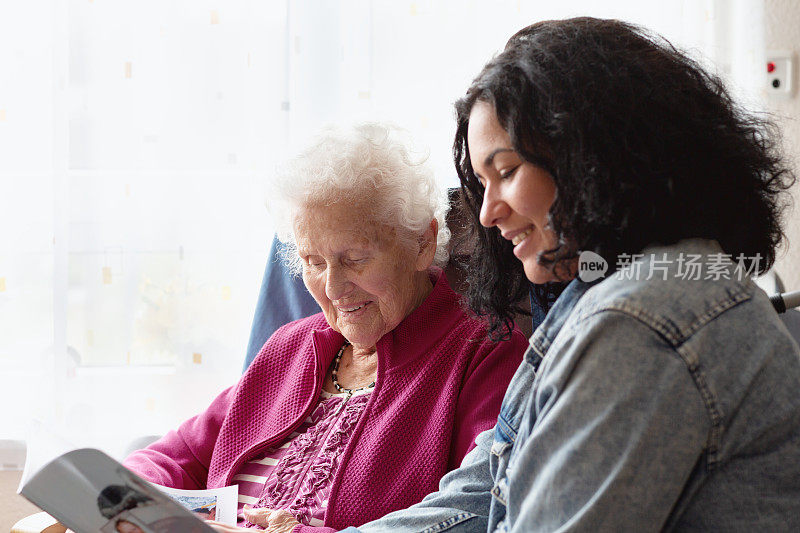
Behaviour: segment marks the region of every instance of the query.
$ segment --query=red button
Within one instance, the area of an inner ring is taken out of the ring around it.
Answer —
[[[773,62],[768,62],[767,67],[767,72],[770,73],[774,72],[775,68],[775,63]]]

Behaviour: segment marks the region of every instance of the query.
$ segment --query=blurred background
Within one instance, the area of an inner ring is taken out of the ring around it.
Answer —
[[[800,153],[800,108],[795,91],[782,97],[770,94],[766,66],[768,50],[794,51],[800,44],[800,3],[789,0],[613,0],[597,1],[324,0],[0,0],[0,406],[0,440],[22,440],[36,419],[76,444],[91,444],[113,450],[137,435],[161,434],[197,412],[240,375],[272,230],[264,205],[271,170],[325,123],[369,118],[390,120],[406,128],[427,147],[442,187],[456,185],[450,150],[454,130],[452,105],[480,69],[515,31],[538,20],[584,15],[619,18],[646,26],[666,37],[726,79],[735,95],[751,109],[772,112],[784,129],[788,154]],[[776,268],[790,289],[800,289],[800,218],[792,213],[788,226],[790,244]],[[0,448],[0,467],[15,468],[16,457]]]

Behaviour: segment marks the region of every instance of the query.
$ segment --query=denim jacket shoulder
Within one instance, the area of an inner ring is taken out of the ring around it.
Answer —
[[[720,256],[721,250],[715,242],[695,240],[647,250],[637,263],[641,276],[614,275],[592,284],[575,280],[569,285],[531,338],[530,346],[507,391],[495,430],[481,435],[478,444],[460,467],[441,480],[440,490],[408,510],[398,511],[364,527],[363,531],[465,531],[800,531],[800,352],[773,311],[767,297],[748,279],[679,279],[681,254]],[[664,275],[664,279],[647,279],[650,269]]]
[[[646,344],[648,357],[663,357],[660,366],[672,356],[682,364],[688,386],[675,402],[680,402],[686,421],[695,420],[708,425],[702,448],[671,513],[659,528],[686,530],[712,528],[746,529],[751,524],[781,523],[780,531],[786,526],[784,513],[764,513],[757,502],[769,498],[776,509],[800,508],[787,497],[799,489],[797,466],[787,470],[786,463],[800,461],[800,359],[796,345],[787,333],[765,295],[746,276],[740,279],[729,268],[727,277],[701,275],[699,279],[685,279],[680,275],[681,258],[692,254],[716,260],[725,255],[714,241],[690,240],[671,246],[650,248],[642,254],[636,275],[614,275],[585,289],[572,303],[568,316],[551,316],[531,338],[532,359],[544,359],[532,388],[541,408],[541,396],[562,385],[557,372],[581,372],[572,368],[558,368],[559,359],[566,357],[570,346],[595,340],[589,337],[601,327],[614,334],[615,340],[604,339],[603,351],[623,351],[628,347]],[[656,393],[660,384],[649,375],[649,361],[614,359],[618,365],[640,365],[644,382]],[[536,424],[534,407],[529,426],[520,430],[520,438]],[[583,357],[598,355],[589,347]],[[666,426],[661,429],[664,433],[677,430]]]

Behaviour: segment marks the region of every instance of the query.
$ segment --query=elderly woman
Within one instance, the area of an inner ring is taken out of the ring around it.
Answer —
[[[437,189],[431,172],[414,158],[400,131],[369,123],[349,130],[330,130],[285,168],[272,185],[272,211],[290,247],[289,257],[323,312],[284,326],[270,338],[237,384],[222,393],[205,412],[191,419],[153,445],[128,457],[124,465],[154,483],[191,490],[239,484],[240,527],[257,527],[275,531],[329,531],[366,521],[417,502],[436,489],[441,475],[458,466],[479,433],[493,426],[506,388],[527,344],[517,329],[503,342],[489,341],[485,324],[467,314],[439,268],[445,261],[448,232],[444,224],[445,200]],[[221,532],[238,529],[216,525]]]
[[[362,527],[362,531],[800,531],[800,353],[766,297],[748,277],[771,267],[781,235],[779,217],[785,191],[794,179],[774,151],[769,125],[735,107],[720,82],[663,40],[619,21],[582,18],[536,23],[513,36],[502,53],[486,65],[458,104],[455,158],[465,197],[479,232],[469,296],[472,308],[501,324],[517,294],[529,284],[569,282],[538,329],[505,398],[496,427],[478,437],[478,447],[420,504]]]

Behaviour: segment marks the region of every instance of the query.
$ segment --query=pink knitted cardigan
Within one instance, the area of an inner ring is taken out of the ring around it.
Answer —
[[[462,458],[474,445],[475,436],[494,426],[505,390],[520,361],[528,342],[517,329],[506,342],[494,343],[485,338],[485,326],[462,309],[459,297],[453,292],[440,271],[433,290],[421,306],[377,342],[378,364],[376,386],[339,463],[329,498],[324,527],[297,526],[295,532],[329,532],[374,520],[389,512],[412,505],[437,488],[441,475],[458,466]],[[321,313],[283,326],[268,340],[239,383],[220,394],[205,412],[193,417],[149,447],[133,453],[123,464],[151,482],[173,487],[191,489],[227,486],[242,464],[271,446],[280,445],[317,405],[327,369],[345,338],[331,328]]]

